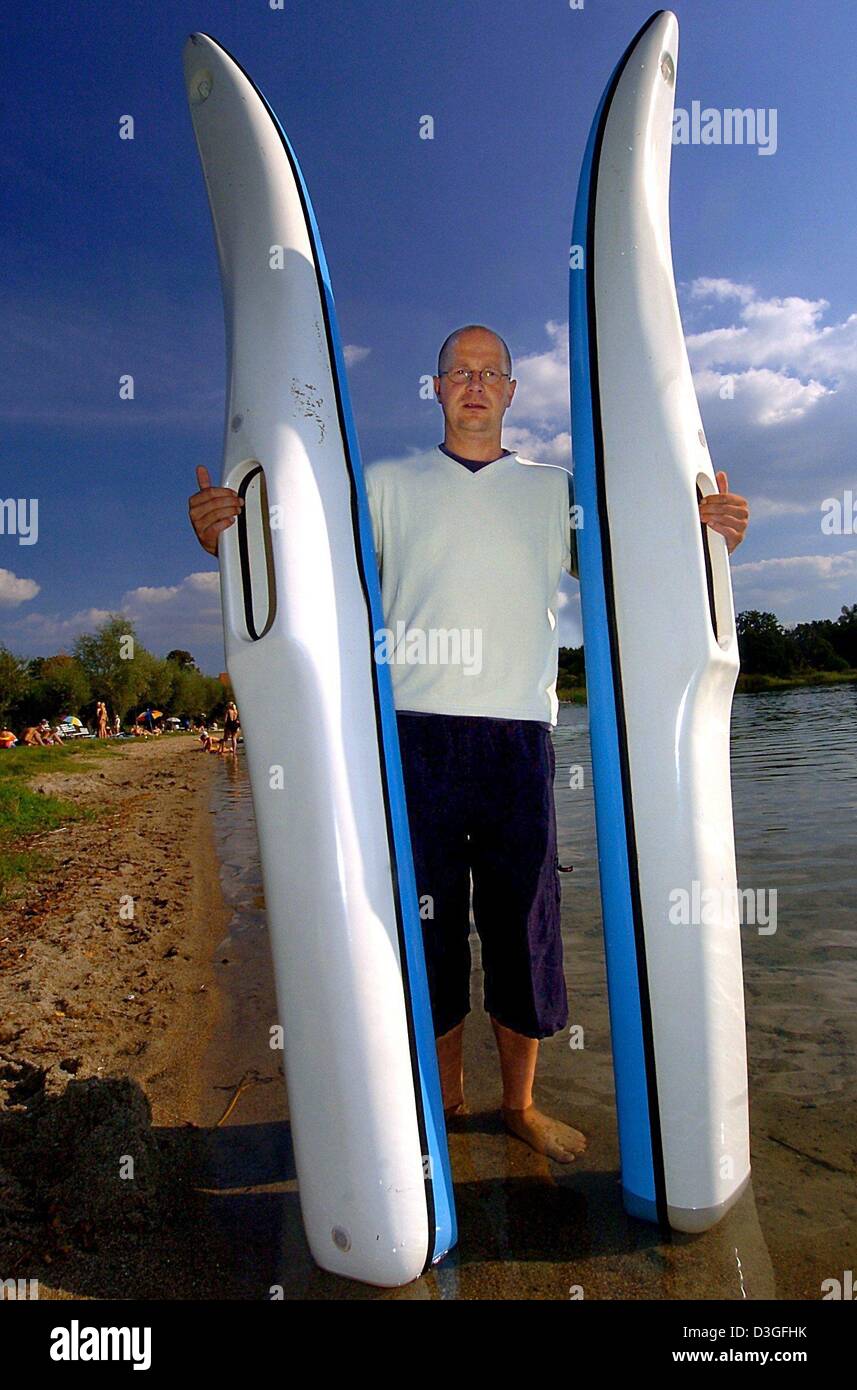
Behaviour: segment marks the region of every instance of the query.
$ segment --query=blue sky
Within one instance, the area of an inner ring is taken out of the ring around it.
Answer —
[[[616,59],[654,6],[634,0],[526,0],[435,0],[424,6],[381,0],[287,0],[282,11],[252,0],[114,7],[80,0],[72,7],[15,6],[9,17],[1,160],[8,215],[1,233],[5,278],[0,395],[3,434],[1,498],[39,498],[38,541],[0,533],[0,641],[24,656],[65,650],[108,611],[127,611],[154,652],[186,646],[208,672],[224,668],[215,566],[190,533],[185,510],[198,462],[219,475],[225,366],[220,288],[208,208],[183,89],[180,52],[189,31],[203,29],[229,48],[265,93],[289,134],[308,181],[331,270],[364,460],[412,452],[442,438],[441,411],[418,392],[446,332],[466,321],[486,321],[508,338],[520,382],[503,441],[531,458],[568,465],[567,248],[581,154],[598,98]],[[767,157],[748,146],[675,146],[672,185],[673,252],[686,332],[713,458],[752,502],[751,532],[732,563],[737,606],[771,608],[786,622],[835,614],[857,598],[857,537],[822,533],[821,502],[857,489],[857,265],[855,261],[857,120],[853,92],[857,8],[847,0],[676,1],[681,29],[677,105],[777,109],[777,150]],[[581,641],[576,585],[569,581],[560,618],[561,641]],[[128,371],[135,377],[135,401],[118,400],[118,378]],[[135,140],[118,139],[119,119],[134,116]],[[434,117],[435,140],[419,139],[420,116]],[[725,374],[733,381],[733,398],[720,398]]]

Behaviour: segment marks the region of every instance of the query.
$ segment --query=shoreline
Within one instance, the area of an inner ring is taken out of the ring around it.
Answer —
[[[780,677],[764,674],[749,674],[739,673],[735,694],[760,694],[792,689],[827,687],[834,685],[857,683],[857,669],[844,672],[814,672],[788,677]],[[564,687],[562,692],[557,691],[558,704],[588,704],[585,687]]]

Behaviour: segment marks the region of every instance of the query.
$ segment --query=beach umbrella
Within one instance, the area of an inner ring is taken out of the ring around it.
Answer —
[[[78,727],[82,727],[82,722],[77,716],[68,715],[63,718],[62,723],[72,725]]]

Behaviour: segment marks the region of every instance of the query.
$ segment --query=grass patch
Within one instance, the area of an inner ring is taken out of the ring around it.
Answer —
[[[90,769],[102,758],[121,755],[127,743],[99,742],[87,740],[61,746],[33,747],[18,747],[0,751],[0,786],[8,778],[24,778],[52,772],[75,773]]]
[[[857,682],[857,669],[839,672],[813,671],[785,677],[763,674],[739,674],[737,689],[738,693],[754,693],[795,688],[832,685]]]
[[[24,784],[27,778],[52,772],[82,772],[92,765],[79,755],[97,751],[92,749],[55,747],[2,750],[0,754],[0,900],[7,896],[11,886],[50,866],[52,861],[42,853],[21,846],[20,842],[33,835],[50,831],[71,823],[94,819],[94,812],[66,799],[34,792]]]

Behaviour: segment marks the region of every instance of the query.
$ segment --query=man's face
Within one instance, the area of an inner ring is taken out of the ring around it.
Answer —
[[[502,419],[515,394],[516,382],[503,375],[494,385],[486,385],[475,372],[490,368],[502,374],[506,369],[503,351],[498,339],[489,332],[475,331],[461,335],[456,343],[446,368],[446,373],[459,368],[473,369],[474,373],[469,382],[461,384],[454,383],[448,374],[434,377],[434,387],[447,423],[458,433],[476,436],[499,436]]]

